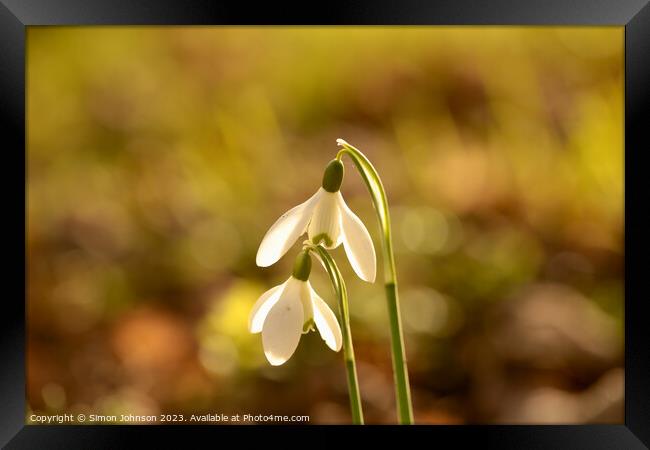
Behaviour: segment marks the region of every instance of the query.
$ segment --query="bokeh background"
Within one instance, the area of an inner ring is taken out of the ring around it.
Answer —
[[[623,28],[417,27],[320,28],[116,27],[29,27],[27,73],[28,413],[171,414],[309,414],[313,423],[350,423],[342,354],[329,351],[315,332],[303,337],[295,355],[285,366],[271,367],[264,358],[260,336],[247,333],[248,312],[260,293],[287,279],[297,247],[271,268],[256,268],[254,255],[265,232],[280,214],[309,197],[319,186],[323,169],[336,152],[335,138],[342,137],[365,152],[381,174],[389,196],[415,415],[418,423],[574,423],[623,421]],[[353,273],[340,247],[334,253],[349,284],[354,341],[367,423],[395,423],[388,327],[382,285],[362,283]],[[379,246],[377,221],[365,187],[349,161],[342,191],[352,209],[362,218]],[[311,282],[337,312],[335,298],[324,272],[317,264]]]

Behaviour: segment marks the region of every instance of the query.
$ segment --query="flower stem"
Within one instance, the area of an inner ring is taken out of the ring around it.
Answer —
[[[337,143],[343,147],[337,154],[336,159],[340,160],[344,154],[348,154],[367,186],[377,213],[382,233],[382,247],[384,266],[385,287],[390,325],[391,339],[391,349],[396,392],[398,417],[401,424],[410,424],[414,423],[411,400],[410,389],[401,321],[397,285],[397,281],[388,204],[386,194],[380,178],[376,170],[364,154],[343,140],[338,138]]]
[[[343,352],[345,363],[352,418],[354,424],[364,424],[360,393],[358,382],[357,372],[349,320],[349,312],[347,290],[344,281],[338,268],[335,262],[324,247],[310,245],[306,247],[316,253],[323,264],[330,278],[339,301],[339,312],[341,317],[342,327]]]

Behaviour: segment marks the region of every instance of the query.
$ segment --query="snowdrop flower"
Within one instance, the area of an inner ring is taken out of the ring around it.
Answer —
[[[315,245],[321,244],[327,249],[334,249],[342,243],[352,267],[358,276],[365,281],[374,282],[376,273],[376,255],[370,235],[361,220],[349,209],[342,196],[340,190],[344,172],[343,164],[335,159],[329,163],[325,170],[321,188],[308,200],[285,213],[273,224],[264,237],[257,252],[256,262],[259,267],[266,267],[272,265],[282,257],[302,234],[306,231],[311,242]]]
[[[298,345],[301,335],[314,330],[314,324],[327,346],[337,352],[342,348],[342,336],[340,327],[335,315],[324,300],[314,291],[308,280],[311,268],[311,258],[308,251],[303,251],[297,257],[292,275],[286,282],[267,291],[257,300],[250,314],[249,321],[249,331],[253,333],[261,333],[265,356],[272,365],[277,366],[286,362],[294,353]]]

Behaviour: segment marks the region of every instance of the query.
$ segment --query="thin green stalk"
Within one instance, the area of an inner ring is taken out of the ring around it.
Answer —
[[[340,160],[345,153],[349,156],[366,184],[372,199],[378,218],[382,233],[382,251],[383,255],[385,287],[390,325],[391,339],[391,348],[397,403],[398,416],[400,424],[410,424],[414,423],[409,382],[401,320],[397,287],[397,281],[388,204],[386,194],[380,178],[376,170],[364,154],[340,138],[337,143],[343,147],[337,154],[336,159]]]
[[[364,423],[354,352],[351,335],[349,319],[349,312],[347,290],[344,281],[338,268],[335,262],[324,247],[309,245],[308,248],[316,253],[323,264],[330,278],[339,301],[339,311],[341,318],[342,328],[343,352],[346,370],[352,418],[354,424],[362,424]]]

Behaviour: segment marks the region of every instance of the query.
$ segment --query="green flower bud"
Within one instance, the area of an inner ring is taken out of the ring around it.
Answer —
[[[302,251],[297,257],[295,261],[292,275],[295,278],[302,281],[307,281],[309,278],[312,263],[311,258],[308,251]]]
[[[343,179],[344,171],[344,167],[341,161],[334,159],[327,166],[324,172],[322,184],[323,189],[331,193],[338,192],[340,188]]]

